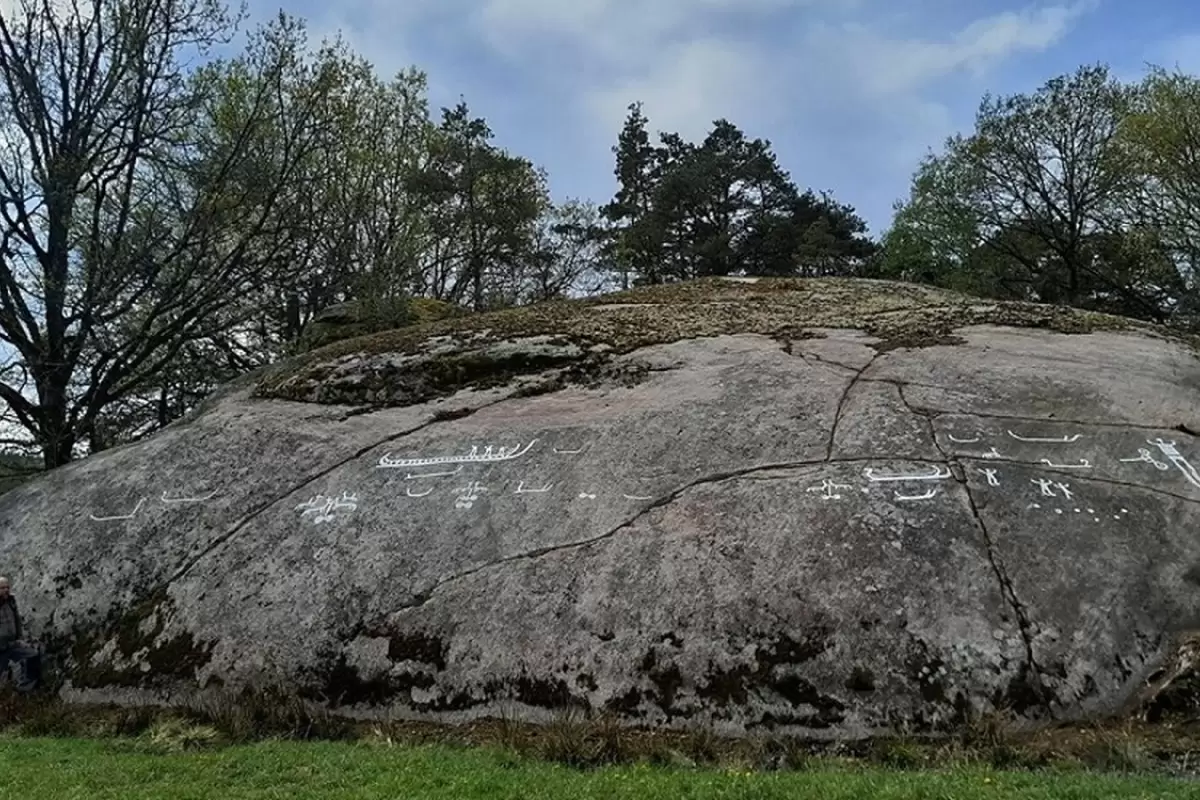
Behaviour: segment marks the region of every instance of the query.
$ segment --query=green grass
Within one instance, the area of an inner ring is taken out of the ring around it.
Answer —
[[[191,798],[286,798],[292,800],[339,798],[396,800],[498,798],[587,800],[591,798],[709,798],[859,800],[952,800],[1144,798],[1200,798],[1200,783],[1164,777],[1103,775],[1081,771],[1004,772],[980,766],[962,766],[923,771],[905,771],[819,760],[803,771],[754,772],[743,769],[708,769],[637,765],[580,770],[553,763],[524,759],[497,749],[375,743],[272,741],[225,747],[192,744],[193,750],[157,744],[152,737],[96,739],[0,737],[0,798],[158,798],[180,800]]]

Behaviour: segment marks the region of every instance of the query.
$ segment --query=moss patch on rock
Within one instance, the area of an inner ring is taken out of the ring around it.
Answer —
[[[195,671],[210,661],[212,645],[196,642],[191,634],[185,631],[172,636],[163,636],[172,601],[160,589],[122,613],[114,613],[106,623],[93,630],[77,633],[69,650],[70,658],[67,673],[74,685],[81,688],[118,687],[145,687],[164,681],[195,678]]]
[[[431,298],[408,298],[398,307],[391,305],[375,306],[352,301],[337,304],[319,312],[303,330],[293,349],[300,354],[337,342],[389,329],[396,329],[412,325],[421,325],[439,320],[460,317],[469,313],[466,309],[451,303]]]
[[[536,305],[450,319],[340,341],[298,357],[261,377],[256,396],[314,402],[394,406],[423,402],[464,389],[504,384],[519,376],[563,370],[555,379],[562,384],[587,379],[615,356],[649,346],[696,338],[738,334],[759,334],[787,341],[811,336],[813,329],[855,329],[875,337],[880,349],[954,343],[952,331],[965,326],[985,324],[1040,328],[1071,334],[1108,330],[1133,330],[1160,337],[1164,330],[1138,321],[1076,309],[1028,303],[990,301],[920,285],[885,281],[833,278],[736,280],[714,278],[642,288],[587,299],[550,301]]]

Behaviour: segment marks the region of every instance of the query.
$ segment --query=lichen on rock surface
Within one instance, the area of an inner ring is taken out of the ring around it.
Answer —
[[[736,334],[757,334],[785,339],[808,336],[816,328],[857,328],[879,339],[880,348],[946,343],[955,328],[975,324],[1002,324],[1075,333],[1149,327],[1121,318],[1073,309],[1026,303],[997,303],[912,284],[844,279],[762,279],[751,282],[715,278],[684,283],[645,287],[589,299],[555,301],[345,339],[316,350],[272,372],[259,384],[259,396],[351,405],[405,405],[451,394],[458,389],[494,385],[554,367],[568,372],[559,385],[585,380],[611,358],[643,347],[694,338]]]
[[[504,712],[539,720],[563,705],[613,714],[630,725],[711,726],[730,734],[769,729],[822,738],[950,729],[974,714],[1008,708],[1030,724],[1174,704],[1195,659],[1179,636],[1200,629],[1200,439],[1200,360],[1191,344],[1132,321],[1058,308],[985,302],[916,286],[856,281],[708,281],[460,318],[336,343],[220,392],[191,417],[141,442],[75,462],[0,496],[0,559],[17,587],[31,629],[59,651],[68,698],[181,702],[204,687],[273,684],[355,715],[391,715],[455,722]]]

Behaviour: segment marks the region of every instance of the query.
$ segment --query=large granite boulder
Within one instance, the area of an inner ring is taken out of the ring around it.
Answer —
[[[824,738],[946,728],[974,713],[1005,707],[1032,721],[1083,717],[1133,708],[1172,674],[1200,625],[1200,365],[1194,345],[1130,321],[1045,306],[988,303],[908,285],[834,280],[712,281],[451,320],[334,344],[227,387],[191,416],[147,440],[68,465],[0,497],[0,569],[12,578],[33,630],[60,650],[68,699],[177,702],[204,688],[280,684],[344,710],[456,721],[500,712],[538,718],[565,704],[610,711],[632,724],[704,725],[733,734],[764,727]]]

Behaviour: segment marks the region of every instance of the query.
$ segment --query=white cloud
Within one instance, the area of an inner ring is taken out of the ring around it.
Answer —
[[[861,24],[812,21],[789,43],[775,42],[774,46],[709,36],[678,43],[663,41],[640,47],[642,64],[636,72],[589,87],[582,101],[594,124],[606,131],[615,131],[630,101],[643,100],[654,129],[677,130],[686,136],[694,136],[716,117],[727,117],[744,126],[767,125],[785,116],[806,112],[813,115],[813,129],[844,111],[860,119],[862,105],[873,104],[880,122],[904,125],[928,143],[944,135],[948,112],[923,94],[938,79],[963,73],[980,74],[1019,53],[1042,51],[1061,39],[1088,3],[1004,13],[978,20],[938,38],[907,38]],[[597,41],[592,28],[578,29],[576,46],[586,50]],[[761,0],[756,8],[778,7],[784,0]],[[910,139],[903,128],[895,132],[897,145]],[[530,4],[542,0],[491,0],[497,2]],[[593,7],[607,7],[607,0],[592,0]],[[601,35],[601,50],[609,49],[609,41]],[[907,158],[913,147],[904,146]]]
[[[760,90],[763,73],[768,67],[750,46],[708,37],[664,48],[653,71],[623,81],[595,88],[583,96],[584,112],[607,139],[611,139],[627,112],[627,106],[635,100],[643,102],[654,129],[677,132],[688,139],[701,139],[714,119],[724,116],[742,125],[748,116],[756,115],[765,101]]]
[[[810,34],[809,43],[825,56],[842,62],[843,68],[852,73],[859,88],[873,94],[917,91],[939,78],[965,71],[977,76],[1019,53],[1043,51],[1058,41],[1067,33],[1072,22],[1088,8],[1084,3],[1073,6],[1054,6],[1022,12],[1007,12],[975,21],[960,30],[940,39],[891,37],[861,25],[845,26],[839,31],[822,25]]]

